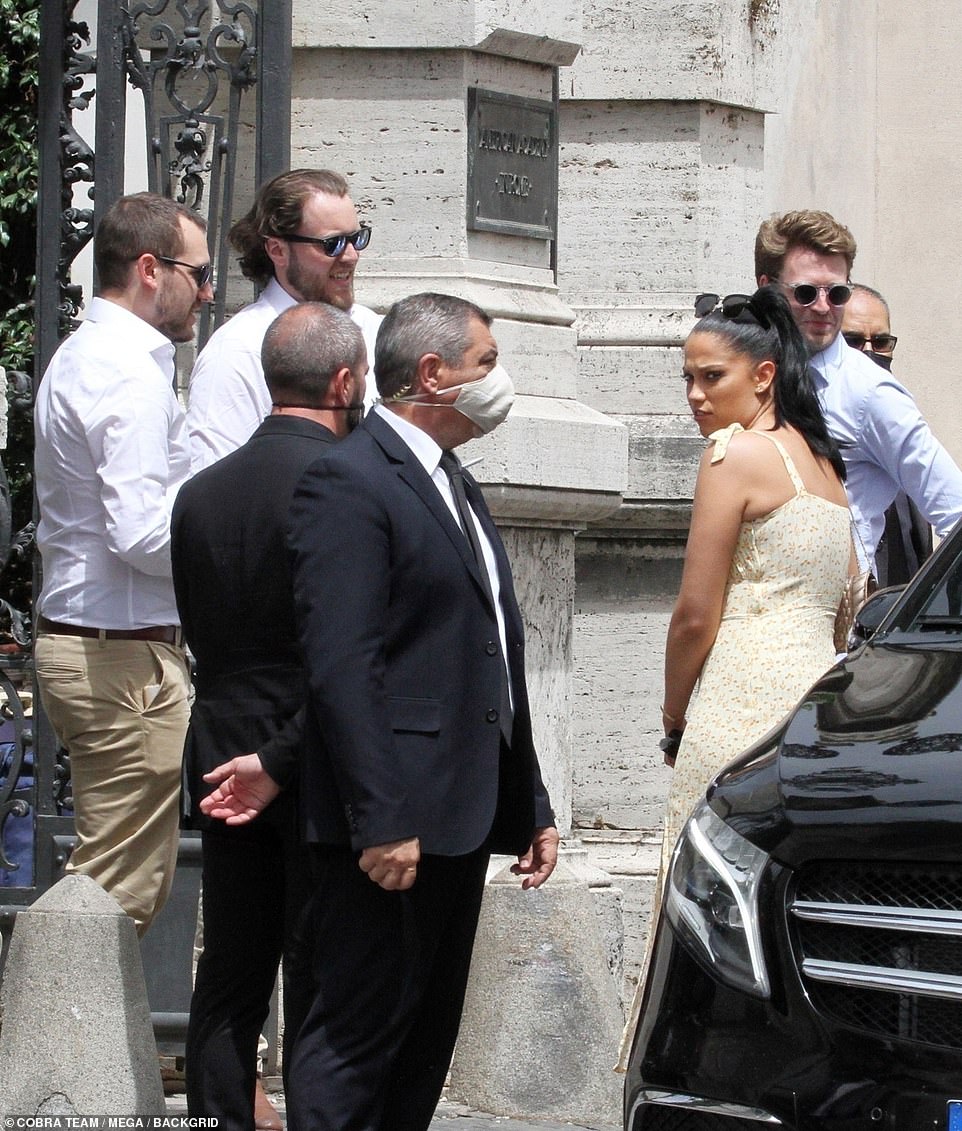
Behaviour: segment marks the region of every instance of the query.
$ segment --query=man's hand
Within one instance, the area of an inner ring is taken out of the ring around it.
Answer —
[[[518,863],[511,866],[511,872],[516,875],[523,875],[522,889],[526,890],[539,887],[546,881],[553,871],[557,862],[560,837],[554,826],[536,829],[531,845],[526,854],[518,859]]]
[[[242,825],[250,822],[266,808],[281,792],[281,788],[263,768],[258,754],[252,753],[237,757],[218,766],[204,776],[204,781],[218,786],[212,793],[200,801],[200,809],[208,817],[224,820],[227,825]]]
[[[405,840],[364,848],[359,861],[359,868],[368,875],[370,879],[387,891],[403,891],[409,889],[415,882],[420,855],[419,838],[413,838]]]

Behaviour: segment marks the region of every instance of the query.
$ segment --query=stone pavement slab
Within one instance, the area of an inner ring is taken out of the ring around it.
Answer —
[[[495,1128],[502,1128],[502,1131],[617,1131],[609,1124],[598,1123],[587,1126],[580,1124],[520,1120],[473,1111],[462,1105],[452,1103],[442,1099],[432,1122],[432,1131],[491,1131]]]
[[[494,1131],[499,1128],[503,1131],[619,1131],[609,1124],[576,1125],[569,1123],[543,1122],[535,1120],[515,1119],[474,1111],[464,1106],[442,1099],[431,1125],[431,1131]],[[186,1114],[186,1097],[182,1094],[167,1095],[168,1114]],[[284,1118],[285,1113],[283,1094],[270,1092],[269,1098]]]

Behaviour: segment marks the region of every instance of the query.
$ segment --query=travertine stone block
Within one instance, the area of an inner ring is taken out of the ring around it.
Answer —
[[[696,291],[744,291],[752,280],[752,251],[763,185],[764,121],[761,114],[705,103],[568,101],[562,104],[562,157],[559,172],[560,245],[566,250],[559,267],[559,283],[563,296],[575,307],[642,307],[664,312],[676,304],[680,322],[691,324],[691,301]],[[637,316],[617,327],[623,333],[637,323]],[[599,247],[604,247],[603,270],[599,270]]]
[[[761,0],[701,0],[697,3],[669,0],[643,4],[630,0],[583,0],[584,48],[571,69],[566,88],[576,98],[698,101],[705,99],[745,106],[771,108],[770,78],[774,64],[768,57],[788,49],[777,36],[779,7]],[[798,7],[814,9],[814,0],[798,0]]]
[[[550,880],[542,888],[525,892],[507,870],[494,878],[485,891],[459,1039],[451,1069],[450,1096],[491,1114],[612,1125],[618,1118],[621,1083],[612,1070],[622,1025],[618,989],[605,961],[598,917],[589,887],[562,859]]]
[[[292,16],[293,41],[296,47],[332,44],[351,48],[426,48],[434,50],[466,48],[555,65],[568,65],[576,57],[581,41],[581,0],[449,0],[441,4],[413,4],[396,0],[373,5],[365,0],[349,0],[334,6],[320,6],[305,0],[295,0]]]
[[[572,607],[574,587],[574,536],[570,531],[506,526],[500,530],[511,562],[516,592],[525,622],[527,686],[533,706],[532,722],[535,743],[560,832],[565,836],[571,829],[572,735],[571,699],[572,671]]]

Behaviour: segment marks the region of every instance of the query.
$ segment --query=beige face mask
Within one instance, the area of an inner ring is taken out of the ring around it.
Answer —
[[[513,404],[515,393],[513,382],[504,368],[498,363],[480,380],[449,387],[438,392],[445,394],[455,391],[459,394],[452,404],[435,404],[424,400],[425,394],[417,394],[392,398],[396,402],[411,402],[439,408],[451,408],[460,412],[486,434],[492,431],[505,420]]]

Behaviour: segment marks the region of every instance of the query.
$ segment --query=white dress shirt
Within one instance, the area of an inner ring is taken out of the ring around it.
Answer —
[[[173,390],[174,346],[165,335],[114,302],[95,297],[84,322],[59,348],[40,383],[35,410],[35,475],[40,514],[37,537],[45,572],[39,603],[39,611],[51,620],[101,628],[123,629],[178,624],[170,566],[170,513],[177,490],[189,475],[189,455],[185,416]]]
[[[930,430],[910,393],[888,372],[858,350],[849,347],[840,333],[832,344],[812,357],[811,364],[816,374],[816,388],[833,437],[850,445],[841,449],[847,472],[846,490],[862,545],[855,544],[861,560],[864,554],[874,562],[875,550],[884,530],[884,513],[900,489],[912,499],[940,537],[945,536],[962,516],[962,472]]]
[[[298,302],[273,278],[258,298],[237,312],[213,334],[197,358],[190,378],[187,417],[190,439],[192,468],[195,473],[243,445],[271,411],[271,397],[264,379],[260,353],[264,337],[274,318]],[[375,340],[382,317],[366,307],[356,304],[347,313],[363,332],[370,366],[365,403],[369,408],[377,396],[373,372]]]
[[[372,410],[393,428],[422,465],[434,483],[460,529],[461,524],[448,475],[440,465],[442,450],[432,437],[418,427],[379,403]],[[470,502],[468,507],[472,514],[488,577],[494,603],[502,652],[507,670],[507,647],[505,623],[500,594],[501,589],[497,561],[492,545]],[[510,671],[508,671],[509,697],[514,707],[513,689],[510,684]]]

